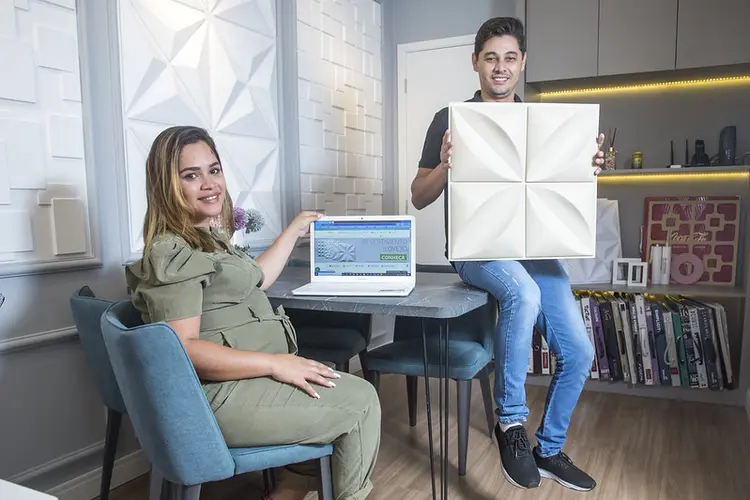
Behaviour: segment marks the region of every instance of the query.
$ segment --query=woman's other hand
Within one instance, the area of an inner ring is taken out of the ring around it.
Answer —
[[[326,387],[335,387],[335,383],[328,379],[341,378],[333,369],[319,362],[301,357],[293,354],[279,354],[273,362],[272,376],[275,380],[298,387],[316,399],[320,397],[311,385],[311,383]]]

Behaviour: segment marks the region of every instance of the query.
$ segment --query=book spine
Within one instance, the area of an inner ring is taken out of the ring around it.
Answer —
[[[600,380],[610,381],[610,370],[608,362],[606,346],[598,301],[596,300],[590,300],[592,318],[592,322],[594,330],[595,348],[598,359]]]
[[[639,343],[644,373],[645,385],[654,385],[654,376],[650,344],[647,323],[645,303],[644,296],[638,293],[635,297],[638,328]]]
[[[585,296],[581,298],[581,308],[585,329],[593,347],[595,347],[594,335],[591,314],[590,297]],[[597,355],[595,351],[594,353],[590,375],[592,379],[599,379],[599,372]]]
[[[671,376],[668,363],[666,333],[662,311],[660,305],[656,303],[652,303],[651,308],[654,327],[654,343],[656,351],[656,358],[661,385],[671,385]]]

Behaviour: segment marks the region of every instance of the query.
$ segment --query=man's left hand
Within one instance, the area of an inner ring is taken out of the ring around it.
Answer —
[[[605,135],[601,132],[597,138],[597,151],[593,158],[592,165],[594,168],[594,175],[598,175],[602,170],[601,166],[604,164],[604,154],[602,150],[601,152],[601,147],[604,141]]]

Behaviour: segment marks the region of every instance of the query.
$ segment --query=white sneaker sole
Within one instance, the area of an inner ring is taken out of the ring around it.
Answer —
[[[541,477],[539,483],[537,486],[531,487],[522,486],[512,479],[511,477],[502,464],[502,458],[501,460],[501,468],[503,472],[503,474],[507,481],[512,485],[518,488],[526,490],[533,489],[534,489],[541,485]]]
[[[540,476],[542,477],[551,479],[563,486],[573,490],[583,492],[590,491],[594,488],[583,488],[579,486],[574,485],[561,479],[554,474],[539,467]]]

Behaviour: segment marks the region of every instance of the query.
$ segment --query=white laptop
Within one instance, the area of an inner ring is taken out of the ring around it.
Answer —
[[[312,224],[310,231],[310,246],[311,282],[294,290],[292,295],[339,296],[407,296],[414,290],[416,277],[415,245],[416,241],[415,220],[414,216],[325,216]]]

